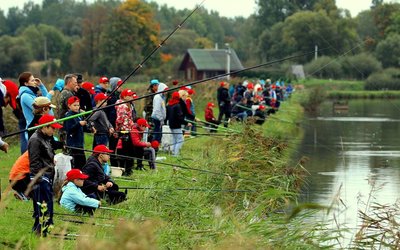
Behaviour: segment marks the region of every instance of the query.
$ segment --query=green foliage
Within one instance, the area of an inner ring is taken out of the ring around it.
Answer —
[[[366,81],[365,89],[368,90],[400,90],[400,72],[399,68],[389,68],[379,72],[375,73],[371,75],[370,76]]]
[[[380,42],[379,43],[376,48],[376,53],[377,57],[382,63],[382,64],[385,68],[390,67],[399,67],[400,65],[400,35],[398,34],[394,34],[389,36],[385,39]]]
[[[360,53],[353,56],[344,57],[342,61],[342,66],[344,74],[346,78],[355,79],[366,79],[370,75],[375,72],[380,71],[382,67],[381,63],[371,54],[364,53]]]
[[[305,68],[306,75],[311,77],[326,78],[332,78],[336,79],[341,78],[343,73],[341,65],[338,61],[330,57],[326,56],[322,56],[315,60],[311,61],[310,63],[306,64],[304,68]]]
[[[27,63],[32,59],[31,52],[25,45],[26,41],[22,37],[18,37],[2,36],[0,39],[0,53],[2,57],[0,61],[0,66],[3,76],[13,76],[16,78],[21,72],[25,71],[27,67]]]

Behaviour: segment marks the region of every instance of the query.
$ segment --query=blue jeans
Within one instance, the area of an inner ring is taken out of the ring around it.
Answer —
[[[179,152],[182,146],[183,146],[184,140],[183,134],[181,128],[177,129],[171,129],[172,137],[172,144],[173,142],[172,149],[172,155],[175,156],[179,155]]]
[[[101,144],[108,146],[109,138],[108,134],[96,134],[94,135],[93,144],[93,148],[98,145],[102,145]]]
[[[28,140],[28,133],[26,132],[22,133],[20,133],[20,147],[21,155],[27,150]],[[23,130],[25,130],[27,125],[26,126],[26,122],[25,118],[21,118],[23,119],[19,119],[18,123],[18,127],[20,131]]]
[[[152,118],[152,121],[154,125],[154,127],[153,140],[157,140],[160,144],[161,143],[162,135],[162,128],[161,121],[157,120],[159,119]]]

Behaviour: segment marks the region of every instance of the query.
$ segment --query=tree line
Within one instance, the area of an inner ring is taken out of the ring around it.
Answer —
[[[221,17],[218,12],[200,8],[187,22],[145,66],[141,72],[143,75],[160,77],[177,76],[177,69],[187,48],[214,48],[217,44],[221,50],[227,42],[235,50],[245,66],[250,66],[288,56],[312,51],[318,46],[318,60],[312,55],[269,69],[261,69],[251,74],[269,75],[274,70],[283,74],[290,63],[304,64],[307,72],[319,77],[365,79],[371,74],[386,68],[398,67],[400,55],[400,3],[385,3],[381,0],[372,0],[370,9],[362,12],[353,18],[347,10],[339,9],[333,0],[298,0],[294,1],[280,0],[257,0],[258,11],[247,18],[239,17],[233,18]],[[71,0],[44,0],[40,5],[29,1],[22,9],[15,7],[8,9],[7,14],[0,9],[0,52],[3,56],[0,65],[2,77],[16,77],[21,72],[36,65],[44,75],[61,75],[67,72],[82,72],[91,75],[119,75],[128,74],[142,59],[193,10],[187,9],[180,10],[153,2],[141,0],[98,0],[93,3]],[[324,70],[317,70],[324,66]]]

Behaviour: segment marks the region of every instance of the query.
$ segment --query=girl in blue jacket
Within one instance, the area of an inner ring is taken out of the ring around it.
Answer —
[[[88,197],[86,194],[84,194],[80,188],[83,186],[84,180],[90,176],[84,174],[78,169],[72,169],[66,173],[67,178],[62,188],[62,194],[60,202],[61,206],[71,211],[82,213],[86,213],[93,214],[96,208],[100,207],[100,201],[96,199]]]

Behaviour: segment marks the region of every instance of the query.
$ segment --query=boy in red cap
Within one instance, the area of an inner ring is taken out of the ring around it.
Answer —
[[[84,174],[78,169],[72,169],[67,172],[65,181],[62,188],[62,195],[60,201],[60,205],[68,210],[80,213],[86,213],[93,214],[96,208],[97,208],[101,205],[100,201],[93,198],[89,197],[79,188],[83,186],[85,180],[90,176]]]
[[[33,216],[35,220],[32,230],[37,234],[42,236],[46,236],[53,222],[53,187],[52,187],[55,171],[54,157],[55,153],[51,142],[56,129],[62,128],[62,125],[58,123],[53,123],[37,129],[28,142],[28,151],[30,163],[30,172],[31,182],[33,183],[32,192],[32,196],[34,211]],[[39,120],[39,125],[43,125],[55,121],[54,115],[44,114]],[[45,204],[47,204],[47,208],[44,214],[47,219],[43,222],[39,220],[43,217],[43,208]],[[25,192],[29,193],[30,189]]]
[[[130,135],[131,142],[133,147],[131,150],[133,152],[133,156],[137,159],[137,165],[136,170],[144,170],[142,160],[143,157],[149,158],[148,164],[151,169],[156,169],[155,160],[156,156],[155,154],[155,150],[150,142],[142,142],[144,132],[146,131],[146,128],[151,128],[147,121],[143,118],[139,118],[136,123],[132,128]],[[128,173],[126,174],[129,175],[131,170],[127,169]]]
[[[218,127],[219,123],[215,118],[214,116],[213,109],[215,106],[215,104],[211,102],[208,102],[205,109],[205,118],[206,122],[211,123],[207,125],[210,127],[211,127],[210,132],[217,132],[216,128]]]
[[[101,144],[108,145],[109,139],[109,135],[110,135],[114,133],[114,129],[112,125],[109,121],[104,111],[105,110],[95,110],[107,105],[108,104],[104,101],[108,98],[107,97],[104,93],[97,93],[94,98],[96,105],[96,107],[93,114],[89,119],[90,124],[94,129],[94,133],[93,148],[96,146]]]
[[[93,150],[93,154],[88,158],[86,165],[82,169],[83,173],[89,176],[84,182],[82,189],[84,193],[99,200],[107,195],[109,199],[109,203],[114,204],[120,203],[126,199],[126,194],[118,191],[119,189],[118,185],[107,175],[104,172],[103,168],[103,164],[106,164],[110,160],[110,155],[113,151],[109,149],[106,145],[101,144],[96,146]]]
[[[74,168],[82,169],[82,168],[86,163],[86,158],[83,150],[84,146],[84,132],[91,132],[88,126],[87,121],[83,120],[83,116],[79,116],[74,118],[69,119],[64,122],[64,129],[67,134],[66,137],[66,145],[74,148],[69,148],[68,150],[73,159],[72,166]],[[80,113],[80,99],[75,96],[71,96],[67,101],[69,111],[66,114],[66,118]]]

